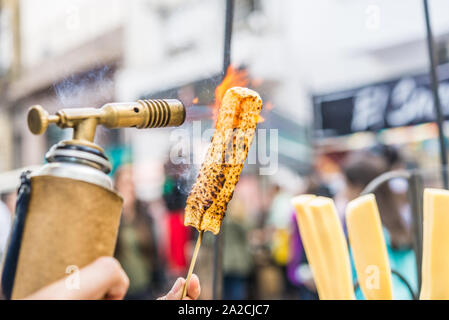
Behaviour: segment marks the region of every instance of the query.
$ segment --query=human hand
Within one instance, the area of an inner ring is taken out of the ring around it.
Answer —
[[[129,286],[129,280],[118,261],[111,257],[100,257],[92,263],[81,269],[78,274],[80,283],[78,288],[68,288],[66,281],[68,277],[73,276],[73,274],[62,279],[41,289],[35,293],[27,297],[28,300],[96,300],[100,299],[113,300],[121,300],[125,295]]]
[[[186,297],[182,300],[195,300],[199,297],[201,290],[200,286],[199,279],[196,274],[192,274],[188,285]],[[165,296],[158,298],[158,300],[180,300],[182,295],[183,288],[186,280],[183,278],[178,278],[172,288]]]

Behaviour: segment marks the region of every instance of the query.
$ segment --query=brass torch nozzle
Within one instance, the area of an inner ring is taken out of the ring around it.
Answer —
[[[93,142],[97,125],[102,125],[108,128],[121,128],[128,127],[145,128],[168,127],[181,125],[185,120],[186,113],[183,104],[178,100],[172,99],[156,100],[138,100],[137,102],[123,103],[109,103],[100,108],[83,108],[63,109],[58,111],[55,115],[51,115],[39,105],[32,106],[28,111],[28,125],[31,132],[35,134],[41,134],[45,132],[49,124],[53,123],[62,128],[74,128],[74,139]]]

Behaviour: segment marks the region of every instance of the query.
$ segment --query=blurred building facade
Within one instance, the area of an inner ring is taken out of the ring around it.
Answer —
[[[184,96],[193,99],[199,92],[188,92],[195,83],[206,81],[202,93],[206,105],[213,97],[214,79],[220,76],[222,66],[225,0],[154,0],[114,1],[1,0],[0,47],[1,94],[0,105],[0,172],[24,166],[42,163],[44,154],[51,144],[70,134],[54,128],[42,137],[31,136],[26,126],[26,109],[33,104],[41,104],[50,111],[72,107],[99,107],[106,102],[134,100],[144,97],[154,97],[163,91],[167,98]],[[262,96],[275,106],[264,127],[280,128],[279,149],[281,164],[299,172],[306,171],[313,155],[311,148],[313,112],[311,94],[347,88],[425,69],[428,64],[425,42],[424,19],[420,0],[400,0],[346,1],[330,0],[310,1],[236,0],[232,52],[232,64],[247,67],[252,79],[263,79]],[[170,129],[142,131],[127,129],[116,133],[99,133],[96,138],[105,146],[124,143],[132,146],[134,161],[142,173],[137,179],[163,182],[158,174],[170,146]],[[432,0],[431,11],[434,28],[443,57],[449,35],[449,22],[443,13],[449,9],[449,2],[442,0]],[[150,197],[156,188],[140,190],[144,197]]]

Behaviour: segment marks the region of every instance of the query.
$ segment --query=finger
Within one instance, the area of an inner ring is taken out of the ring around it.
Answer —
[[[103,266],[108,269],[110,273],[110,284],[107,291],[104,296],[105,299],[112,300],[120,300],[124,298],[129,287],[129,279],[125,272],[122,268],[118,261],[114,259],[113,262],[108,262],[108,266]]]
[[[193,300],[199,299],[198,298],[201,292],[200,284],[198,276],[196,274],[192,274],[191,278],[188,285],[187,295],[185,299],[184,299],[185,301],[188,297],[189,298]]]
[[[81,269],[78,274],[68,276],[40,290],[26,299],[44,299],[77,300],[81,299],[85,300],[100,299],[104,298],[109,299],[122,299],[126,293],[129,285],[129,280],[120,265],[118,261],[111,257],[101,257],[89,265]],[[71,276],[76,276],[79,280],[79,287],[71,288],[66,285],[66,279]]]
[[[160,300],[180,300],[182,295],[182,292],[185,281],[185,279],[181,278],[178,278],[170,291],[165,296],[160,298]]]
[[[129,286],[129,280],[118,261],[111,257],[101,257],[86,267],[81,270],[80,275],[81,284],[80,287],[84,297],[83,299],[123,299]]]

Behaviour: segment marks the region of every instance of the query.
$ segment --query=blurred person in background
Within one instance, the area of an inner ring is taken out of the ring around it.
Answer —
[[[123,210],[116,247],[115,256],[121,264],[129,278],[130,282],[129,289],[125,299],[152,299],[156,297],[160,282],[162,282],[160,261],[157,250],[156,240],[153,221],[148,212],[148,206],[136,197],[132,165],[128,164],[122,166],[116,171],[115,180],[115,188],[119,194],[123,197]]]
[[[247,220],[247,211],[243,201],[239,197],[235,197],[229,204],[226,218],[223,223],[224,235],[224,239],[223,250],[224,254],[223,259],[223,272],[224,276],[223,293],[223,299],[238,300],[248,299],[248,283],[251,270],[253,266],[252,255],[250,249],[248,237],[249,227]]]
[[[297,193],[300,188],[304,183],[303,179],[295,172],[287,168],[279,168],[275,176],[270,176],[271,184],[269,194],[271,201],[268,207],[268,213],[265,221],[264,232],[264,238],[267,239],[267,246],[270,251],[271,259],[271,269],[267,265],[262,272],[268,272],[270,278],[274,279],[278,278],[278,284],[274,286],[274,282],[271,283],[273,294],[269,296],[272,299],[294,299],[297,295],[297,289],[289,280],[287,274],[287,266],[291,257],[290,257],[291,220],[291,216],[293,208],[291,201],[292,195]],[[262,286],[266,287],[269,285],[263,282]],[[274,292],[275,287],[278,292],[276,296]]]
[[[246,173],[240,178],[235,191],[233,199],[237,202],[236,206],[242,214],[243,228],[246,233],[246,239],[244,243],[245,249],[247,245],[250,253],[250,267],[249,272],[246,276],[247,299],[278,299],[283,289],[283,280],[279,268],[274,265],[271,253],[271,237],[265,225],[273,197],[277,194],[277,188],[270,184],[265,185],[262,177]],[[239,219],[231,218],[236,223]]]
[[[274,194],[272,202],[270,206],[266,223],[266,232],[271,235],[270,247],[272,259],[283,279],[282,288],[284,295],[288,296],[292,294],[293,288],[287,278],[286,266],[289,260],[290,232],[290,222],[291,224],[290,216],[292,208],[290,201],[291,201],[291,194],[284,190],[278,183],[273,186],[274,190]]]
[[[414,251],[412,249],[412,234],[401,214],[395,198],[395,194],[391,190],[388,183],[382,185],[376,190],[375,194],[383,227],[391,269],[397,271],[404,276],[407,281],[416,292],[417,288],[417,269]],[[346,203],[358,197],[365,187],[375,178],[389,169],[387,160],[383,157],[369,152],[360,152],[349,156],[344,163],[343,170],[346,182],[346,187],[339,196],[341,200],[339,209],[344,210],[342,203]],[[413,298],[404,283],[397,276],[392,275],[393,290],[395,299],[408,299]],[[357,298],[362,298],[363,296],[359,288],[356,293]],[[356,275],[353,263],[353,275]]]
[[[186,165],[180,164],[175,164],[169,160],[164,164],[165,178],[162,195],[167,210],[165,230],[167,234],[166,239],[166,250],[169,273],[171,277],[177,277],[185,274],[187,267],[187,259],[186,255],[188,248],[188,243],[192,236],[189,229],[184,226],[184,212],[187,196],[187,182],[183,175],[187,169]]]
[[[313,275],[306,256],[297,222],[296,210],[293,210],[291,216],[290,259],[287,268],[287,275],[290,282],[298,288],[298,298],[301,300],[318,300],[318,295],[317,290],[314,282]],[[319,175],[314,172],[309,176],[308,181],[304,194],[313,194],[319,196],[332,197],[330,189],[320,180]]]
[[[388,184],[395,197],[394,197],[404,222],[407,226],[407,228],[412,228],[412,213],[408,197],[408,181],[404,178],[393,178],[388,181]],[[399,170],[416,169],[417,164],[409,159],[406,162],[403,155],[394,147],[382,145],[378,145],[370,150],[373,152],[384,158],[386,160],[388,167],[388,171]]]

